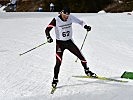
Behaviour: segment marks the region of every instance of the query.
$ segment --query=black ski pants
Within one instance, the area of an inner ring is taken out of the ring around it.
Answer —
[[[87,62],[83,56],[78,48],[73,42],[72,40],[63,41],[57,40],[56,41],[56,64],[54,68],[54,78],[57,79],[58,79],[58,76],[61,64],[62,60],[63,53],[65,49],[69,50],[69,51],[79,58],[81,61],[81,63],[85,70],[86,68],[87,70]]]

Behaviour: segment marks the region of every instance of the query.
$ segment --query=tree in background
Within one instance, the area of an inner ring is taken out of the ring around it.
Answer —
[[[45,11],[49,12],[50,11],[49,7],[50,3],[53,3],[54,5],[54,11],[58,12],[62,10],[61,9],[64,7],[62,6],[68,6],[70,7],[72,12],[98,12],[98,11],[103,9],[106,5],[110,4],[112,0],[19,0],[18,7],[17,6],[17,11],[36,11],[36,10],[41,3],[44,10]]]
[[[54,5],[54,11],[56,12],[60,12],[64,5],[65,6],[69,6],[71,8],[71,12],[76,13],[94,13],[98,12],[102,10],[105,10],[107,12],[115,12],[132,11],[133,9],[133,0],[18,0],[17,7],[17,11],[22,12],[32,12],[37,11],[37,10],[40,6],[40,4],[44,12],[50,12],[50,3],[53,3]],[[5,0],[0,0],[0,4],[1,2],[2,1],[4,2]]]

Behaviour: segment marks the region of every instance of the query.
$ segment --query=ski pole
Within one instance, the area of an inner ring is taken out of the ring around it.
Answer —
[[[23,53],[19,54],[21,56],[37,48],[47,43],[46,41],[45,43],[43,43],[27,51]]]
[[[81,47],[80,50],[81,51],[85,42],[87,36],[89,31],[87,31],[87,32],[84,39]],[[77,62],[78,60],[78,56],[77,59],[74,61]]]

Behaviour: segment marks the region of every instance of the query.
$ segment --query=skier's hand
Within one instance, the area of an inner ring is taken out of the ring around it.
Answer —
[[[84,27],[87,31],[91,31],[91,27],[86,25]]]
[[[47,36],[47,42],[49,43],[53,42],[53,38],[52,40],[51,36]]]

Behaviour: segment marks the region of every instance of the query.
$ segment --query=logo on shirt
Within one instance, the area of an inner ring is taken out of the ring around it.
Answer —
[[[62,48],[58,48],[57,52],[62,52],[61,49]]]

